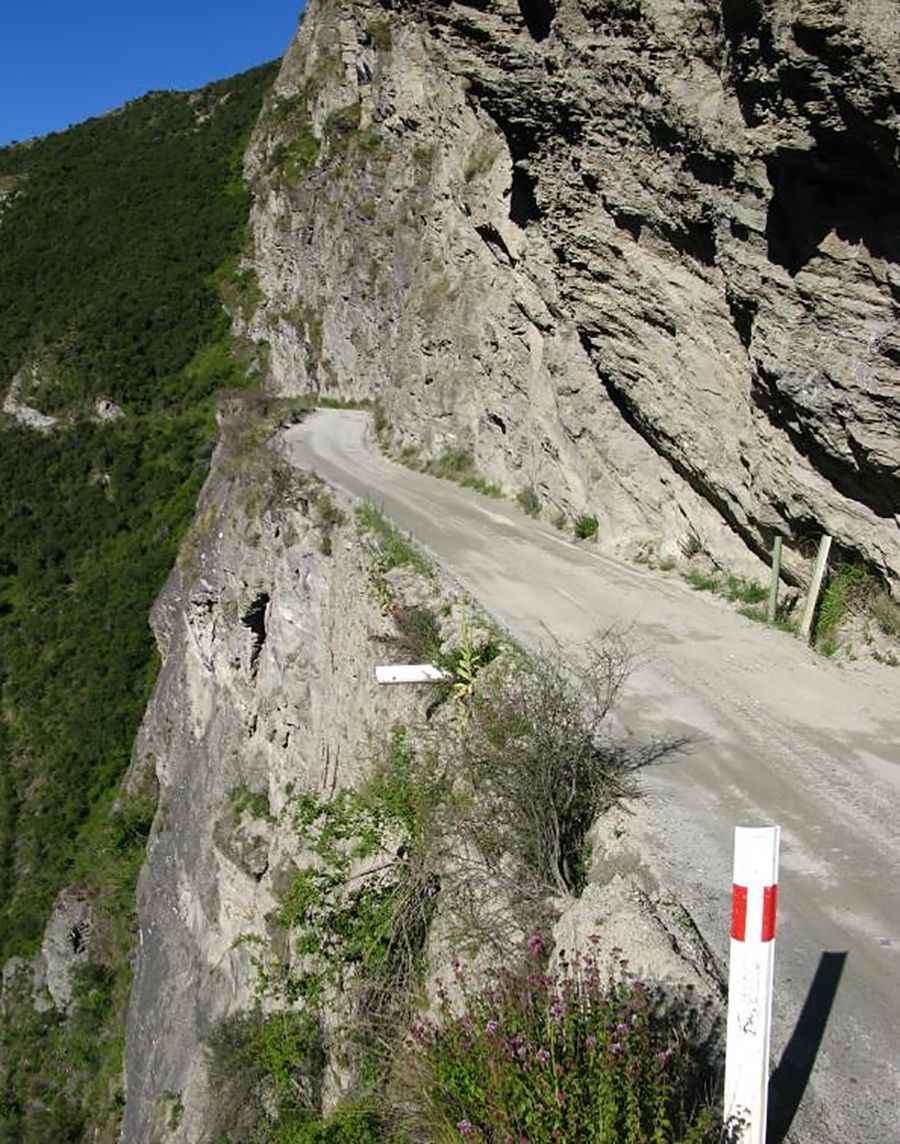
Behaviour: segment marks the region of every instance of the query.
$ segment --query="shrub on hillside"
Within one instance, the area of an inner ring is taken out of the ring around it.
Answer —
[[[543,940],[536,934],[529,939],[529,960],[521,969],[501,969],[489,982],[471,980],[456,962],[454,993],[461,993],[461,1003],[455,1006],[446,987],[439,988],[436,1018],[420,1020],[412,1029],[394,1079],[412,1136],[442,1144],[454,1141],[482,1144],[574,1142],[581,1144],[692,1144],[718,1139],[717,1121],[708,1102],[716,1075],[717,1023],[708,1021],[688,994],[669,995],[627,973],[624,960],[618,973],[605,973],[591,954],[562,962],[556,972],[546,973],[541,966]]]
[[[596,516],[586,514],[582,514],[576,519],[574,528],[576,536],[580,539],[592,539],[596,537],[599,523]]]

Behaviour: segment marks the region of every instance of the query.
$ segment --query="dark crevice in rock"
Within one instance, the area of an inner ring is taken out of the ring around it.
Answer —
[[[781,150],[767,160],[768,177],[774,191],[768,211],[766,234],[769,258],[795,276],[810,261],[827,235],[833,231],[849,243],[862,243],[871,255],[895,262],[900,261],[900,184],[895,171],[887,170],[872,149],[848,136],[834,136],[810,151]]]
[[[621,389],[602,371],[598,370],[598,376],[613,404],[623,419],[655,452],[666,460],[672,468],[700,498],[710,504],[746,547],[763,561],[768,561],[769,555],[766,540],[740,523],[725,500],[713,489],[706,485],[698,473],[686,466],[675,450],[667,447],[667,443],[654,426],[647,423],[639,409]],[[580,330],[579,337],[586,353],[592,358],[591,340]]]
[[[700,182],[709,185],[729,188],[733,186],[735,173],[734,158],[709,154],[704,154],[698,151],[688,151],[683,157],[684,167]]]
[[[537,42],[542,41],[549,35],[556,12],[556,4],[549,0],[518,0],[518,5],[523,19],[532,38]]]
[[[89,927],[88,921],[82,920],[71,926],[68,934],[73,953],[77,954],[85,950]]]
[[[512,255],[499,231],[491,223],[476,226],[476,231],[492,252],[510,265],[515,265],[516,260]]]
[[[513,172],[509,212],[510,220],[522,228],[526,227],[529,223],[538,221],[542,216],[536,200],[535,194],[536,180],[525,170],[519,165],[513,167]]]
[[[732,44],[739,44],[757,32],[761,19],[762,12],[759,0],[721,0],[723,23],[726,36]]]
[[[496,414],[488,411],[487,416],[487,420],[501,430],[501,431],[505,436],[507,432],[506,424],[503,418]]]
[[[251,631],[253,638],[249,665],[251,678],[255,678],[258,668],[258,660],[267,637],[266,622],[266,613],[270,598],[269,593],[260,593],[250,606],[241,619],[241,623]]]
[[[764,368],[758,365],[756,383],[752,388],[751,395],[756,405],[773,425],[787,433],[795,449],[826,479],[845,497],[866,506],[878,516],[889,519],[894,516],[900,503],[900,478],[871,464],[864,453],[851,439],[849,444],[859,467],[855,468],[848,462],[827,451],[800,417],[798,409],[778,387],[776,377]]]
[[[726,293],[726,299],[732,319],[732,322],[740,340],[745,349],[749,349],[752,339],[753,324],[759,306],[754,299],[739,296],[728,289]]]
[[[640,240],[643,223],[641,217],[637,215],[631,214],[626,211],[611,208],[610,213],[617,228],[624,230],[636,241]]]
[[[766,69],[772,68],[777,63],[772,28],[764,15],[762,0],[722,0],[722,26],[729,51],[731,70],[736,92],[745,121],[750,125],[759,121],[762,109],[777,95],[777,81],[774,86],[768,79]]]
[[[694,223],[686,219],[682,228],[660,227],[660,233],[665,239],[678,253],[683,254],[704,265],[711,266],[716,265],[716,240],[714,226],[710,223],[698,220]]]

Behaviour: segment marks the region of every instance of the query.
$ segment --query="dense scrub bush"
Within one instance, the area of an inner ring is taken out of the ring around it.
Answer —
[[[481,677],[468,705],[468,718],[452,732],[442,731],[432,747],[445,773],[457,777],[456,796],[467,805],[459,814],[459,834],[493,881],[507,886],[519,904],[516,913],[555,894],[580,893],[586,872],[585,839],[594,819],[616,801],[636,794],[631,772],[681,747],[680,740],[659,740],[636,745],[617,739],[610,730],[608,716],[632,665],[628,646],[620,634],[611,630],[586,647],[581,664],[573,670],[556,650],[533,656],[522,653],[502,659]]]

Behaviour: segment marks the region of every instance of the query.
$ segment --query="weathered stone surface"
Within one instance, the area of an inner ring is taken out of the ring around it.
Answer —
[[[25,426],[43,433],[51,432],[59,425],[59,419],[43,413],[31,406],[21,399],[21,391],[26,382],[34,383],[36,372],[36,366],[29,369],[24,367],[11,382],[3,400],[2,413],[14,419]]]
[[[91,907],[85,896],[75,888],[68,888],[59,893],[45,931],[40,952],[34,960],[34,980],[33,997],[36,1010],[45,1011],[53,1007],[65,1012],[72,1002],[76,970],[87,963],[89,958],[92,923]]]
[[[388,8],[345,0],[312,0],[246,158],[255,193],[252,257],[265,297],[249,331],[270,346],[270,384],[282,393],[322,389],[347,397],[380,397],[398,447],[471,449],[480,469],[512,491],[533,485],[549,513],[597,514],[602,540],[626,553],[647,544],[669,554],[693,535],[718,562],[752,571],[779,530],[788,537],[787,574],[803,578],[810,546],[823,529],[834,534],[838,558],[863,559],[897,586],[900,569],[900,184],[897,166],[900,10],[897,0],[760,0],[712,5],[696,0],[564,0],[555,5],[497,0],[470,4],[399,0]]]
[[[315,502],[320,486],[292,478],[266,449],[255,466],[229,453],[227,441],[217,452],[191,536],[152,616],[164,664],[135,749],[135,774],[151,759],[160,783],[159,807],[139,885],[139,940],[126,1050],[127,1109],[122,1139],[128,1143],[159,1138],[195,1142],[219,1139],[228,1094],[209,1091],[205,1040],[221,1019],[253,1007],[259,978],[252,959],[259,949],[239,940],[257,934],[290,960],[290,946],[270,918],[304,854],[288,808],[291,797],[307,790],[326,794],[358,780],[370,763],[370,736],[406,719],[414,699],[409,690],[376,688],[373,670],[380,648],[370,637],[387,626],[370,584],[368,548],[350,526],[334,531],[331,556],[324,555]],[[162,1135],[160,1109],[166,1101],[178,1103],[177,1127]]]

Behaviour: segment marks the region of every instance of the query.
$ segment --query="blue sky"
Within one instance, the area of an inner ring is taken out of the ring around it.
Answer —
[[[296,27],[304,0],[140,0],[0,0],[0,145],[57,130],[112,109],[152,89],[190,89],[236,73],[283,54]]]

